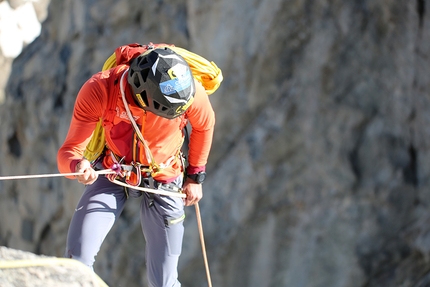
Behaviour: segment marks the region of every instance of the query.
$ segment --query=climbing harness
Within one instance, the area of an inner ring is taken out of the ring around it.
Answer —
[[[140,191],[156,194],[175,197],[181,197],[185,199],[186,195],[182,193],[182,189],[179,187],[173,184],[156,182],[151,175],[151,170],[150,168],[139,163],[122,164],[124,157],[117,161],[115,154],[111,153],[111,157],[114,162],[110,169],[111,170],[115,171],[115,173],[110,173],[105,176],[112,182],[118,185]],[[142,186],[144,184],[149,187]],[[121,180],[117,179],[120,178]]]

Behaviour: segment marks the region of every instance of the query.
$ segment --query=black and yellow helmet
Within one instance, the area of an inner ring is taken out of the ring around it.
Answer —
[[[138,105],[142,108],[164,118],[173,119],[183,114],[194,100],[195,88],[194,79],[188,63],[179,55],[167,47],[158,48],[145,52],[133,60],[130,66],[128,77],[128,82],[131,86],[132,92]]]

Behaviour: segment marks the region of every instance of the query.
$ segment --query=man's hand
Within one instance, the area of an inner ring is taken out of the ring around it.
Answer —
[[[194,205],[194,204],[199,202],[202,197],[203,197],[202,186],[201,184],[196,183],[190,179],[187,179],[184,184],[183,187],[183,191],[186,195],[186,197],[184,200],[185,206],[189,206]]]
[[[79,183],[81,183],[85,185],[89,185],[93,183],[97,180],[98,176],[98,175],[92,167],[89,161],[85,159],[83,159],[76,165],[75,172],[82,173],[84,174],[80,175],[77,175],[76,178],[77,179]]]

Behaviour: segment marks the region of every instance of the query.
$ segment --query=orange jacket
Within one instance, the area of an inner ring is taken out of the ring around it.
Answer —
[[[93,75],[82,87],[78,94],[75,104],[72,118],[67,136],[57,155],[57,161],[60,172],[65,173],[74,172],[77,163],[81,159],[86,146],[90,140],[93,131],[100,118],[105,118],[108,113],[114,113],[113,122],[104,122],[106,141],[109,149],[118,156],[125,157],[124,163],[139,162],[144,165],[148,165],[151,160],[146,157],[145,149],[137,138],[125,111],[121,95],[119,82],[122,75],[129,66],[121,65],[112,69]],[[183,140],[182,128],[186,125],[188,119],[192,127],[190,140],[188,160],[189,162],[188,173],[194,173],[205,170],[205,166],[208,158],[212,141],[215,120],[215,116],[207,94],[199,82],[195,80],[196,92],[193,102],[184,115],[171,120],[160,117],[150,112],[146,112],[135,104],[128,85],[126,82],[127,74],[124,78],[124,86],[127,102],[131,112],[144,137],[157,164],[165,164],[177,154]],[[177,158],[170,166],[165,168],[155,176],[156,181],[169,182],[178,176],[183,171],[180,162]],[[117,97],[115,111],[109,110],[108,97]],[[105,168],[111,168],[107,164],[105,160]]]

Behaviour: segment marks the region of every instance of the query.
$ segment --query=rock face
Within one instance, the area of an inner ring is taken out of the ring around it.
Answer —
[[[99,70],[105,60],[118,45],[134,42],[165,42],[189,49],[214,61],[223,71],[225,79],[221,87],[211,98],[217,117],[216,131],[201,208],[213,285],[231,287],[292,286],[296,287],[429,286],[430,216],[430,125],[429,70],[430,21],[426,1],[310,1],[306,0],[238,1],[140,1],[120,0],[114,1],[52,0],[40,36],[14,61],[5,94],[5,100],[0,106],[0,175],[57,173],[55,155],[67,132],[75,97],[80,87],[89,76]],[[63,178],[0,181],[0,245],[52,256],[62,256],[68,224],[82,189],[78,183]],[[141,286],[145,284],[144,243],[137,215],[138,200],[131,200],[109,235],[97,258],[95,270],[110,286]],[[180,279],[184,286],[205,286],[206,280],[193,208],[188,208],[184,249],[180,264]]]
[[[43,256],[38,256],[32,253],[3,247],[0,247],[0,285],[3,287],[15,287],[19,286],[26,287],[38,287],[42,286],[49,287],[107,287],[106,283],[102,281],[99,277],[86,266],[78,261],[66,258],[59,258]]]

